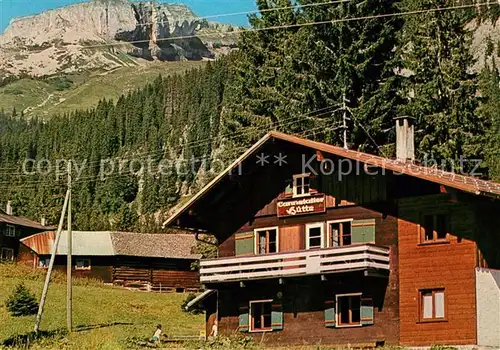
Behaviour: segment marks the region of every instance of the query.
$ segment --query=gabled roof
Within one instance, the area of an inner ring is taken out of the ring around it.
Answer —
[[[37,222],[27,219],[27,218],[10,215],[6,214],[3,210],[0,210],[0,223],[4,223],[12,225],[38,229],[43,230],[52,229],[55,227],[51,226],[44,226]]]
[[[191,253],[192,247],[196,245],[195,237],[191,234],[150,234],[121,232],[99,231],[72,231],[72,254],[76,256],[127,256],[161,258],[190,259],[200,259],[199,255]],[[56,231],[48,231],[40,233],[21,239],[22,243],[32,250],[38,255],[50,255],[55,241]],[[57,255],[67,255],[67,231],[62,231],[57,253]]]
[[[182,213],[191,208],[192,205],[206,194],[218,183],[234,169],[268,142],[275,140],[280,140],[303,146],[318,151],[361,162],[365,164],[380,167],[398,173],[418,178],[436,183],[445,186],[466,192],[496,198],[500,198],[500,184],[495,182],[478,179],[471,176],[467,176],[441,170],[436,168],[407,163],[362,152],[350,150],[320,142],[310,140],[275,131],[268,133],[258,141],[186,203],[164,223],[164,226],[170,226]]]

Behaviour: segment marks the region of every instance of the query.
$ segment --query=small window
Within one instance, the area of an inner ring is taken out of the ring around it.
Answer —
[[[250,301],[250,331],[258,332],[259,331],[271,331],[272,329],[271,317],[272,309],[272,300],[266,300],[262,301]]]
[[[75,269],[80,270],[90,270],[91,268],[91,264],[90,259],[77,259],[76,262]]]
[[[40,257],[38,261],[38,268],[48,268],[50,263],[50,257]]]
[[[433,290],[420,290],[420,319],[423,321],[441,320],[445,319],[445,296],[444,289],[437,289]]]
[[[445,241],[449,230],[449,219],[448,215],[442,214],[433,214],[431,215],[424,215],[422,221],[421,230],[421,234],[422,242]]]
[[[310,195],[310,174],[303,174],[299,175],[294,175],[293,178],[293,196],[296,197],[306,196]]]
[[[328,226],[329,226],[329,247],[348,246],[352,244],[352,240],[351,238],[352,234],[351,230],[352,224],[352,220],[347,221],[337,222],[330,222]]]
[[[319,249],[324,247],[324,223],[316,223],[312,224],[306,224],[306,249]]]
[[[338,326],[361,326],[361,293],[358,294],[337,295],[337,322]]]
[[[15,237],[16,235],[16,231],[15,226],[11,225],[6,225],[5,231],[5,235],[11,237]]]
[[[265,254],[274,253],[278,252],[278,230],[275,226],[274,228],[259,229],[255,231],[255,236],[256,254]]]
[[[1,248],[0,256],[0,260],[8,261],[12,261],[14,258],[14,250],[10,248]]]

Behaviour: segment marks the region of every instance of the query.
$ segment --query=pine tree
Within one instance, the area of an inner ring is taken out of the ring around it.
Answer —
[[[396,44],[396,33],[401,23],[396,19],[376,19],[367,21],[335,22],[339,19],[395,12],[394,1],[380,0],[367,2],[359,0],[346,3],[304,7],[298,10],[289,9],[263,13],[250,19],[254,28],[291,25],[291,28],[247,33],[242,36],[240,50],[233,59],[234,65],[235,84],[228,93],[229,109],[224,120],[226,128],[233,132],[246,129],[251,136],[236,138],[235,143],[247,145],[254,141],[271,127],[290,133],[308,131],[322,127],[320,140],[338,144],[340,132],[324,134],[324,129],[340,125],[341,114],[340,109],[346,99],[352,118],[350,140],[353,147],[378,152],[377,146],[370,139],[374,138],[376,144],[385,144],[391,140],[392,118],[398,103],[396,65],[394,50]],[[273,7],[291,6],[289,1],[261,1],[257,3],[261,12]],[[299,0],[298,5],[311,5],[320,2],[317,0]],[[329,22],[323,25],[305,26],[301,23]]]
[[[485,118],[489,126],[486,136],[482,143],[486,145],[485,150],[485,161],[486,165],[489,169],[489,175],[492,179],[500,181],[500,76],[494,58],[491,58],[491,67],[487,60],[480,77],[479,87],[481,92],[481,104],[477,112],[479,118]]]
[[[482,159],[482,147],[477,137],[484,134],[485,120],[474,113],[478,105],[477,90],[477,76],[470,70],[474,61],[470,52],[471,34],[465,26],[471,18],[471,11],[461,10],[430,12],[407,17],[401,37],[401,53],[403,71],[405,76],[404,87],[408,103],[401,112],[417,118],[416,149],[420,159],[428,157],[440,162],[446,161],[449,168],[459,168],[461,159]],[[448,0],[402,0],[403,10],[412,10],[447,6]],[[464,162],[465,168],[470,164]]]

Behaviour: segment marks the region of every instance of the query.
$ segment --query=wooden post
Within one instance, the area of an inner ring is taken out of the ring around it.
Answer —
[[[344,149],[348,149],[347,138],[347,115],[346,96],[345,92],[344,90],[343,97],[343,147]]]
[[[42,316],[48,290],[49,284],[57,250],[58,245],[59,243],[67,207],[68,206],[70,190],[68,188],[66,195],[58,227],[54,243],[52,248],[50,261],[45,281],[41,298],[35,324],[34,331],[38,332]]]
[[[67,228],[67,328],[70,333],[72,330],[72,192],[72,178],[71,171],[72,163],[69,159],[68,166],[68,184],[69,198],[68,205]]]

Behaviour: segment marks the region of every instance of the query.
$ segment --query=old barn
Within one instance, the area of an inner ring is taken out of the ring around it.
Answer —
[[[199,259],[199,255],[192,253],[192,249],[196,244],[194,236],[187,234],[152,234],[100,231],[72,231],[73,247],[74,276],[96,278],[108,283],[155,291],[175,291],[179,292],[200,290],[199,273],[191,269],[191,264]],[[21,263],[31,265],[35,268],[44,269],[48,267],[56,231],[47,231],[30,236],[21,240],[22,245],[18,259]],[[66,271],[67,239],[67,232],[63,230],[55,259],[55,269]]]

